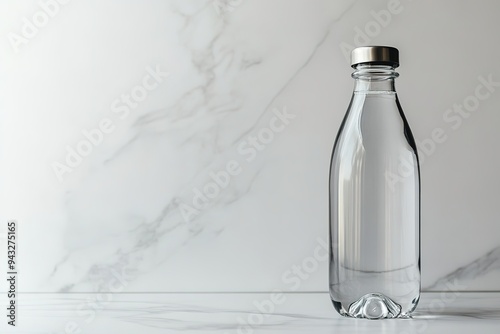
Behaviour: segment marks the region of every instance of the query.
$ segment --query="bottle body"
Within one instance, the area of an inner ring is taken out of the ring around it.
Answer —
[[[416,145],[394,89],[394,80],[397,74],[391,66],[373,65],[358,65],[353,75],[356,82],[351,102],[336,139],[332,155],[330,178],[330,296],[335,307],[340,314],[353,317],[374,319],[408,317],[416,307],[420,294],[420,175]]]

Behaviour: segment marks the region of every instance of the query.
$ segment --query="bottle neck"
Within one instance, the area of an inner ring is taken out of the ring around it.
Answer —
[[[354,92],[395,92],[395,79],[400,75],[395,70],[395,68],[389,65],[374,65],[360,64],[355,67],[355,71],[351,74],[355,81]]]

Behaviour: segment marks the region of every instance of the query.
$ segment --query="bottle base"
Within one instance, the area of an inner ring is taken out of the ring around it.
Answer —
[[[366,319],[374,320],[381,319],[388,319],[397,318],[402,319],[407,318],[411,318],[411,312],[414,308],[409,312],[402,312],[402,306],[395,302],[390,298],[380,293],[368,293],[349,305],[349,306],[346,310],[340,302],[333,301],[334,306],[341,315],[346,317]]]

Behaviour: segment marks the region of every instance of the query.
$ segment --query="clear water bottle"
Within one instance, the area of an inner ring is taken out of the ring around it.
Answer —
[[[394,82],[398,75],[394,68],[399,67],[399,53],[396,48],[383,46],[369,46],[354,49],[351,56],[351,63],[354,70],[352,76],[355,80],[353,96],[337,136],[332,155],[330,174],[330,295],[335,308],[342,315],[350,317],[374,319],[409,317],[416,307],[420,296],[420,177],[417,150],[414,139],[396,94]]]

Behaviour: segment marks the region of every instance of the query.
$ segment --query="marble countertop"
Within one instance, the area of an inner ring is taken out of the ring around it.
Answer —
[[[500,293],[452,292],[441,292],[423,293],[419,306],[413,319],[372,321],[344,318],[336,313],[326,292],[306,293],[218,293],[106,294],[21,294],[18,299],[17,328],[7,327],[5,319],[0,326],[2,333],[166,333],[246,333],[350,333],[469,333],[473,331],[484,333],[498,333],[500,328]]]

